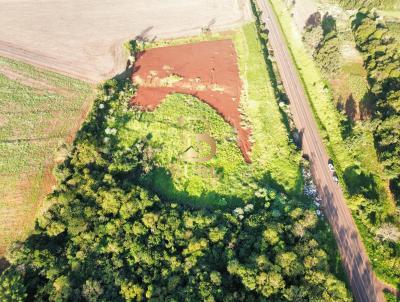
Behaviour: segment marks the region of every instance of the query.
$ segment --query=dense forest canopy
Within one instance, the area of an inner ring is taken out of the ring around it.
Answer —
[[[357,46],[364,56],[364,64],[368,73],[368,80],[370,87],[370,93],[375,102],[374,117],[377,126],[374,133],[377,149],[382,162],[391,179],[391,186],[398,198],[400,194],[400,100],[400,59],[399,44],[391,34],[385,24],[376,13],[372,13],[365,9],[361,9],[357,14],[353,22],[353,30]]]
[[[145,186],[142,178],[154,169],[154,155],[157,151],[152,145],[151,134],[128,147],[120,144],[119,132],[130,119],[140,118],[140,113],[127,105],[136,88],[128,84],[122,87],[112,80],[104,85],[91,113],[76,139],[72,153],[58,169],[59,185],[49,198],[54,205],[38,220],[34,231],[26,241],[16,244],[9,256],[12,265],[0,276],[0,301],[240,301],[352,301],[344,284],[334,274],[332,254],[327,243],[331,238],[326,225],[308,206],[270,187],[268,183],[260,183],[253,198],[237,207],[196,207],[163,199]]]

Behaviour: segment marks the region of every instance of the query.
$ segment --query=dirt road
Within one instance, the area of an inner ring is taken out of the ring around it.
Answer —
[[[323,201],[322,205],[333,230],[341,256],[343,265],[347,273],[352,291],[357,301],[362,302],[385,301],[381,290],[372,270],[364,247],[355,224],[348,208],[340,186],[333,181],[332,174],[328,168],[328,156],[321,138],[318,132],[317,126],[312,114],[307,98],[288,49],[284,37],[269,1],[265,0],[257,0],[258,6],[262,12],[262,18],[269,32],[269,39],[286,92],[290,100],[290,107],[296,126],[302,133],[303,152],[309,156],[312,166],[313,177]]]
[[[202,27],[210,26],[212,31],[227,30],[241,24],[251,18],[251,11],[247,0],[170,0],[166,1],[154,0],[67,0],[0,0],[0,55],[24,61],[62,73],[94,82],[109,78],[124,70],[126,63],[126,57],[122,48],[123,42],[139,35],[144,35],[149,38],[167,38],[199,34]]]

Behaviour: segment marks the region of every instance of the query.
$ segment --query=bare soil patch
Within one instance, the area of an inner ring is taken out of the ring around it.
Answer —
[[[286,1],[286,2],[289,6],[293,4],[292,9],[293,18],[298,29],[300,33],[303,32],[303,31],[308,19],[316,12],[318,11],[318,10],[317,6],[313,0],[303,0],[301,1]]]
[[[136,95],[132,100],[132,104],[138,105],[147,110],[154,110],[165,98],[170,93],[183,93],[193,95],[211,106],[236,130],[238,138],[237,142],[246,161],[250,162],[251,145],[249,141],[250,129],[243,126],[243,122],[239,111],[242,86],[239,73],[234,46],[231,40],[219,40],[190,44],[150,49],[138,55],[132,75],[133,82],[140,85]]]

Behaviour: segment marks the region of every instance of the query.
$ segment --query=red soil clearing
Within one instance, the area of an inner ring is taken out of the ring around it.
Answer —
[[[238,145],[246,162],[251,162],[249,155],[251,150],[251,145],[249,141],[250,129],[242,127],[239,106],[242,85],[239,74],[234,46],[231,40],[221,40],[150,49],[138,55],[132,77],[133,82],[140,85],[137,92],[131,104],[139,106],[146,110],[154,110],[165,98],[170,93],[183,93],[193,95],[211,106],[236,130],[238,137]]]

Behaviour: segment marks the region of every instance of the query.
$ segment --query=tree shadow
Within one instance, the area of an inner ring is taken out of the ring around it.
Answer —
[[[339,95],[339,96],[336,103],[336,109],[340,112],[342,112],[344,109],[343,99],[341,95]]]
[[[7,261],[5,257],[0,257],[0,274],[8,267],[10,266],[10,263]]]
[[[244,205],[242,198],[226,194],[217,193],[213,189],[203,193],[199,196],[194,196],[183,190],[178,190],[174,183],[172,174],[170,170],[164,167],[157,167],[143,177],[141,177],[139,181],[141,185],[160,196],[164,200],[172,202],[177,202],[197,208],[232,208],[239,207]],[[282,185],[275,181],[269,172],[266,172],[261,178],[253,181],[261,188],[270,188],[278,192],[287,193]]]
[[[350,119],[346,115],[342,113],[341,116],[340,122],[341,136],[344,140],[345,139],[349,138],[352,134],[353,132],[354,122]]]
[[[375,112],[376,104],[376,97],[372,92],[368,91],[362,98],[359,104],[360,120],[365,120],[371,118],[374,112]]]
[[[348,190],[351,195],[355,195],[360,194],[369,199],[376,200],[379,195],[377,185],[374,178],[373,174],[364,172],[358,165],[353,165],[346,168],[343,175]]]
[[[347,117],[352,121],[354,121],[356,117],[357,113],[356,102],[352,94],[350,94],[346,101],[344,110],[345,110]]]
[[[174,183],[172,174],[170,170],[164,167],[157,167],[140,179],[140,183],[149,190],[154,192],[162,198],[171,202],[177,202],[195,207],[217,208],[234,207],[243,205],[242,200],[238,197],[226,195],[222,195],[212,190],[197,196],[192,195],[185,191],[177,189]]]
[[[305,24],[304,28],[305,30],[309,30],[318,26],[321,24],[321,13],[318,11],[309,16]]]
[[[391,179],[389,182],[390,189],[394,196],[396,201],[397,206],[400,206],[400,177],[398,177]]]

